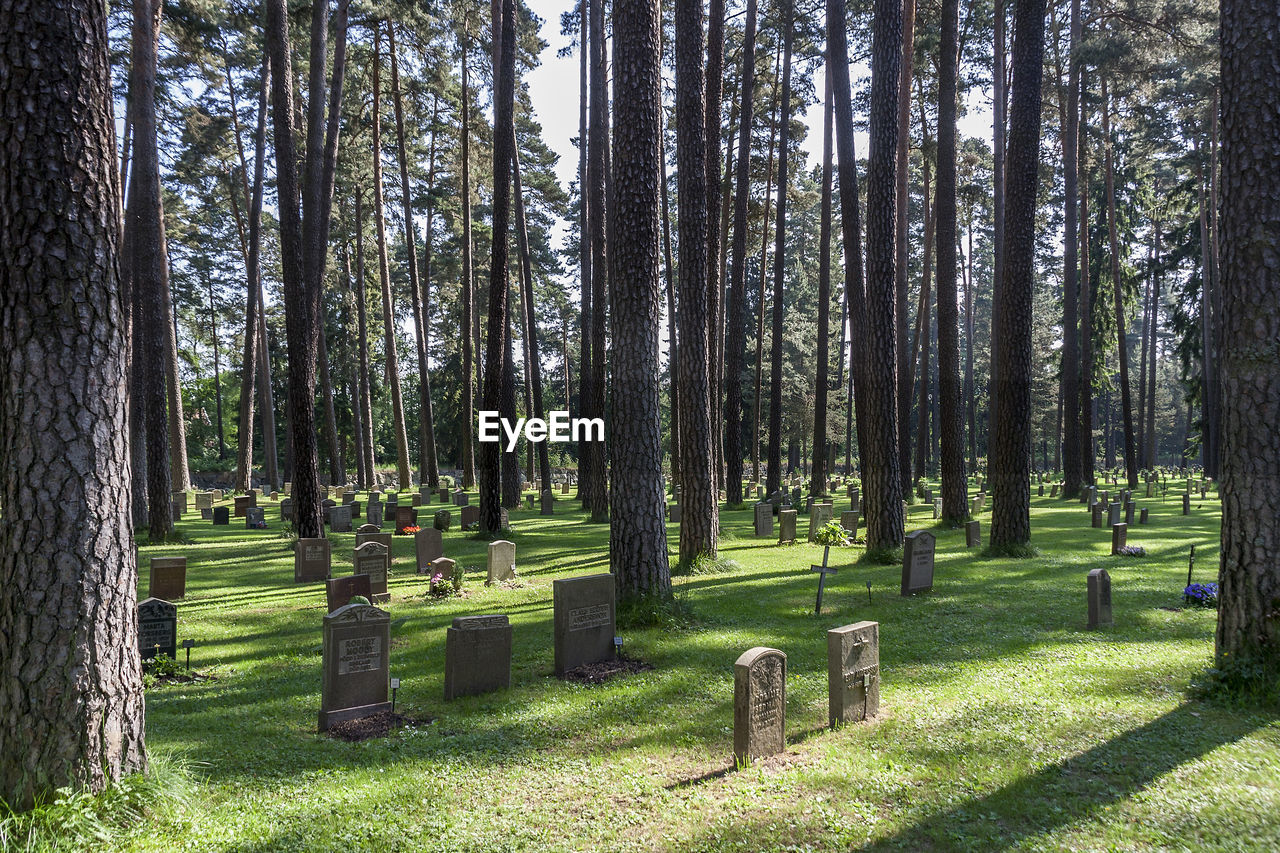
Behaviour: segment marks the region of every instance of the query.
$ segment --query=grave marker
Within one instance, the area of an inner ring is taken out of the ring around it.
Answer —
[[[415,535],[415,570],[420,573],[433,561],[443,556],[443,539],[441,531],[433,527],[420,529]]]
[[[484,615],[454,618],[452,626],[446,629],[444,696],[446,701],[462,696],[477,695],[510,687],[510,679],[513,629],[506,615]]]
[[[819,573],[819,579],[815,607],[815,615],[821,615],[822,601],[825,583],[825,579],[827,575],[836,573],[837,569],[828,565],[830,546],[824,546],[824,553],[822,565],[811,565],[811,571]]]
[[[901,595],[906,596],[931,590],[933,582],[936,538],[928,530],[922,530],[906,535],[902,568]]]
[[[764,757],[785,751],[786,667],[786,655],[779,650],[765,647],[755,647],[742,654],[734,664],[735,697],[734,702],[734,756],[737,764],[744,765],[754,758]]]
[[[323,647],[322,696],[318,725],[320,731],[326,731],[334,724],[390,710],[390,704],[387,700],[389,685],[389,614],[371,605],[349,604],[323,617]]]
[[[965,527],[966,537],[966,547],[969,548],[981,547],[981,528],[980,521],[973,520],[966,523]]]
[[[299,538],[295,547],[295,583],[322,581],[328,580],[330,576],[330,563],[331,553],[329,540],[324,538]]]
[[[417,521],[418,512],[416,508],[412,506],[397,506],[395,514],[395,531],[396,535],[405,535],[407,527],[418,526]]]
[[[796,539],[797,515],[797,511],[793,509],[780,509],[778,514],[779,522],[779,544],[788,544],[793,543]]]
[[[1112,538],[1111,555],[1118,555],[1122,549],[1126,546],[1127,538],[1127,524],[1120,522],[1112,525]]]
[[[878,622],[864,621],[828,631],[829,726],[834,729],[840,724],[863,721],[878,715],[880,693]]]
[[[185,586],[187,563],[186,557],[152,557],[150,561],[149,586],[149,597],[167,601],[185,598]]]
[[[252,506],[245,509],[245,525],[246,529],[257,529],[265,525],[265,511],[262,507]]]
[[[230,513],[228,508],[224,506],[218,506],[213,508],[212,513],[212,522],[214,526],[229,525],[229,521]]]
[[[176,606],[168,601],[153,597],[149,597],[138,604],[136,610],[139,649],[142,660],[154,659],[159,654],[163,654],[172,659],[176,659]]]
[[[451,511],[442,509],[435,512],[433,519],[433,528],[442,531],[447,531],[451,525]]]
[[[1111,585],[1109,575],[1105,569],[1093,569],[1088,574],[1087,581],[1088,603],[1088,629],[1093,630],[1101,627],[1113,625],[1111,597]]]
[[[512,579],[516,576],[515,563],[515,543],[505,540],[496,540],[488,544],[487,555],[487,575],[486,586]]]
[[[614,655],[614,639],[616,628],[614,576],[610,572],[553,581],[553,609],[555,656],[555,673],[559,677],[578,666],[612,659]]]
[[[332,612],[350,603],[352,597],[359,595],[371,600],[372,594],[369,575],[364,574],[357,574],[349,576],[327,579],[326,585],[327,612]]]
[[[479,523],[479,510],[478,506],[462,505],[460,509],[460,525],[462,530],[467,531],[477,527]]]
[[[329,508],[328,514],[329,520],[329,527],[331,532],[351,532],[352,528],[352,507],[349,505],[336,505]]]
[[[851,539],[856,539],[857,537],[860,520],[860,515],[856,510],[842,511],[840,525],[846,531]]]

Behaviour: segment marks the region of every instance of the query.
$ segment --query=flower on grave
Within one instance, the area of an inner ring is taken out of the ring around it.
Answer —
[[[1145,556],[1145,549],[1141,546],[1134,545],[1130,546],[1124,546],[1117,550],[1117,555],[1140,557]]]
[[[1210,583],[1204,584],[1194,583],[1187,586],[1184,590],[1184,598],[1188,604],[1199,607],[1215,608],[1218,603],[1219,588],[1217,583]]]
[[[411,525],[403,528],[403,532],[406,534],[414,534],[420,531],[420,527],[416,525]]]
[[[429,583],[429,593],[434,596],[441,597],[450,595],[453,590],[450,582],[446,580],[442,572],[436,572],[431,577]]]

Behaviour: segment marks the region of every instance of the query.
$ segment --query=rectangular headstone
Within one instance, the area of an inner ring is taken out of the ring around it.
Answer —
[[[412,506],[397,506],[395,514],[395,531],[396,535],[404,535],[406,527],[418,526],[418,512],[416,508]]]
[[[555,501],[553,493],[550,489],[542,491],[540,502],[540,514],[543,516],[550,516],[554,515],[554,511]]]
[[[1125,523],[1131,526],[1134,522],[1134,517],[1136,505],[1131,499],[1124,504],[1125,514]]]
[[[236,495],[234,498],[234,513],[235,517],[244,517],[247,507],[257,504],[253,495],[246,494],[244,495]]]
[[[389,599],[387,582],[390,565],[389,549],[380,542],[366,542],[353,551],[353,574],[363,574],[369,577],[373,603],[383,602]]]
[[[1139,519],[1139,524],[1146,525],[1149,521],[1149,509],[1145,507],[1141,509]]]
[[[254,506],[246,508],[245,515],[245,525],[246,529],[257,529],[261,527],[265,527],[265,508]]]
[[[798,514],[796,510],[792,509],[780,509],[778,514],[779,524],[779,544],[786,544],[796,541],[796,536],[797,518]]]
[[[616,626],[614,575],[608,573],[553,580],[553,598],[555,657],[555,672],[558,677],[579,666],[612,659],[614,655],[614,639]]]
[[[1111,597],[1111,585],[1109,575],[1105,569],[1094,569],[1089,572],[1087,579],[1088,607],[1088,628],[1092,630],[1100,627],[1113,625]]]
[[[372,531],[367,531],[363,532],[357,531],[356,535],[355,546],[357,548],[368,542],[376,542],[385,546],[388,550],[389,560],[394,561],[394,555],[392,554],[393,542],[393,538],[391,533],[387,533]],[[369,525],[362,525],[361,529],[369,527]]]
[[[936,540],[933,534],[925,529],[907,535],[905,541],[901,585],[901,596],[907,596],[917,593],[931,590],[933,582],[935,549]]]
[[[1095,504],[1092,506],[1091,525],[1094,528],[1101,528],[1103,525],[1103,509],[1101,504]]]
[[[766,757],[785,750],[786,672],[787,666],[786,655],[779,650],[765,647],[755,647],[742,654],[734,664],[734,755],[737,765],[744,765],[754,758]]]
[[[213,505],[213,495],[209,492],[197,492],[195,496],[195,509],[211,509]]]
[[[443,539],[441,531],[433,527],[427,528],[423,527],[415,535],[415,570],[420,573],[435,560],[443,556]]]
[[[512,579],[516,576],[515,563],[515,543],[505,540],[496,540],[488,544],[487,553],[487,575],[486,586]]]
[[[154,659],[159,654],[163,654],[172,659],[176,658],[176,605],[152,596],[138,603],[136,610],[139,649],[142,660]]]
[[[979,520],[973,520],[966,523],[965,527],[966,535],[966,547],[969,548],[981,547],[981,525]]]
[[[329,540],[324,538],[299,538],[295,546],[295,583],[329,580],[330,575],[330,561],[331,553]]]
[[[280,512],[282,520],[293,520],[293,506],[294,506],[292,498],[286,497],[280,503]]]
[[[757,503],[754,507],[754,535],[758,537],[764,537],[771,536],[773,532],[773,508],[771,504],[765,503]]]
[[[878,633],[879,622],[864,621],[828,631],[829,726],[834,728],[843,723],[863,721],[879,714],[880,683]]]
[[[678,504],[672,504],[670,507],[670,521],[674,524],[680,524],[682,521],[682,507]]]
[[[462,696],[477,695],[510,687],[513,629],[506,615],[484,615],[465,617],[455,617],[452,626],[446,629],[444,697],[447,701]]]
[[[461,505],[460,510],[460,523],[461,529],[465,531],[470,530],[478,526],[479,522],[479,507],[470,505]]]
[[[326,584],[327,612],[332,612],[350,603],[352,597],[359,595],[371,601],[372,594],[369,575],[364,574],[357,574],[349,576],[327,579]]]
[[[433,528],[440,531],[446,531],[450,528],[452,515],[450,510],[441,509],[436,511],[433,516]]]
[[[1184,516],[1190,514],[1190,495],[1185,493],[1182,497],[1182,513]]]
[[[389,614],[371,605],[350,604],[324,616],[323,633],[322,697],[318,723],[319,731],[326,731],[335,724],[389,710]]]
[[[352,528],[352,507],[349,505],[335,505],[329,509],[329,524],[331,532],[351,532]]]
[[[1120,522],[1112,525],[1112,555],[1118,555],[1121,549],[1126,547],[1127,539],[1127,524]]]
[[[187,566],[187,559],[183,557],[152,557],[150,561],[149,597],[169,601],[183,598],[185,594],[185,585]]]
[[[841,512],[841,527],[846,530],[850,538],[855,539],[857,538],[860,520],[859,512],[852,510]]]
[[[218,506],[213,508],[212,515],[212,522],[214,526],[229,525],[229,521],[230,513],[228,508],[224,506]]]

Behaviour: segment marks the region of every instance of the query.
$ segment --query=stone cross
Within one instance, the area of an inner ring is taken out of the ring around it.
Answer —
[[[815,614],[821,615],[825,579],[827,575],[836,573],[837,569],[828,565],[830,546],[824,546],[824,553],[822,565],[811,565],[811,571],[819,573],[819,579],[815,607]]]

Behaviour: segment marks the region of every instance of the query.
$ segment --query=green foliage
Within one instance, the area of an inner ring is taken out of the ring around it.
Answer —
[[[827,546],[846,546],[851,544],[848,534],[838,521],[829,521],[815,534],[814,539],[816,544]]]
[[[680,577],[721,574],[735,570],[739,567],[733,560],[723,557],[713,557],[703,554],[690,559],[679,561],[672,569],[672,575]]]

